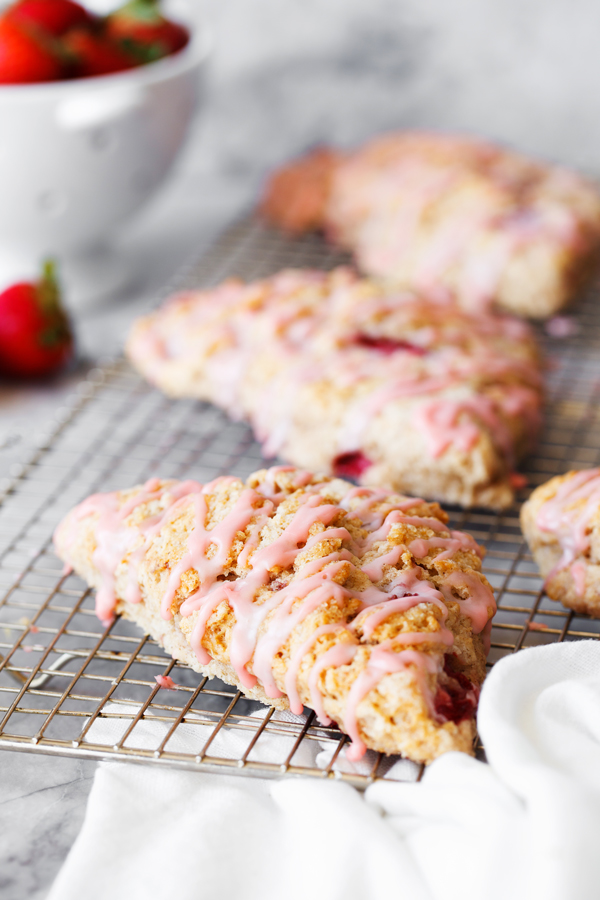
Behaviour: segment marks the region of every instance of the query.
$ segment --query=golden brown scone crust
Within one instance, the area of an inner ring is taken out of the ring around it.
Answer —
[[[425,292],[452,291],[467,309],[481,308],[493,301],[513,313],[542,319],[562,310],[597,270],[600,241],[600,193],[595,185],[564,168],[532,160],[506,149],[470,137],[418,132],[398,132],[375,138],[356,151],[344,154],[320,149],[275,172],[267,186],[261,209],[269,220],[294,233],[320,226],[334,242],[352,251],[361,270]]]
[[[584,613],[600,618],[600,494],[595,501],[591,492],[597,492],[600,485],[598,477],[581,486],[577,497],[567,496],[562,507],[567,516],[560,529],[545,530],[540,527],[540,514],[549,502],[554,501],[558,491],[574,485],[574,480],[581,477],[581,471],[571,471],[563,475],[556,476],[537,488],[523,506],[521,512],[521,528],[542,575],[546,580],[545,589],[550,598],[579,613]],[[583,532],[585,545],[575,549],[569,556],[565,556],[565,548],[575,532],[575,522],[572,518],[578,514],[584,514]]]
[[[528,326],[514,318],[489,314],[466,314],[452,302],[437,304],[359,277],[344,267],[329,273],[289,269],[250,285],[231,280],[214,289],[181,294],[135,324],[127,344],[127,354],[143,375],[171,396],[194,396],[223,406],[233,418],[245,417],[251,422],[267,456],[278,456],[310,470],[357,477],[361,484],[389,486],[395,490],[468,506],[507,507],[514,498],[512,474],[519,459],[532,447],[540,417],[541,383],[536,347]]]
[[[72,511],[56,530],[55,543],[58,555],[92,586],[103,589],[103,618],[107,618],[107,586],[113,593],[114,609],[152,635],[174,656],[198,671],[239,687],[247,697],[287,709],[286,676],[292,663],[298,668],[293,683],[301,703],[311,706],[316,695],[309,679],[326,652],[345,644],[352,645],[352,658],[323,666],[315,684],[325,714],[352,733],[349,694],[358,680],[377,659],[408,660],[396,672],[387,668],[357,704],[355,732],[367,747],[387,753],[399,753],[425,763],[452,749],[470,753],[475,733],[474,710],[478,688],[485,676],[485,641],[480,627],[495,613],[493,594],[480,570],[480,551],[470,537],[445,531],[446,516],[437,504],[403,498],[389,492],[359,491],[347,482],[314,477],[287,466],[257,472],[244,483],[236,478],[220,478],[205,488],[206,516],[203,526],[208,533],[221,523],[221,531],[244,503],[252,502],[250,522],[225,545],[209,543],[202,565],[222,554],[215,586],[242,586],[252,576],[261,552],[275,546],[287,527],[294,527],[312,503],[317,520],[288,556],[271,565],[265,583],[252,595],[251,614],[267,603],[270,611],[259,623],[245,673],[232,662],[233,645],[248,633],[234,611],[235,600],[222,599],[209,616],[200,640],[204,661],[191,649],[201,607],[187,613],[186,601],[203,586],[197,568],[184,564],[165,619],[160,611],[171,577],[194,543],[198,494],[185,495],[173,503],[180,483],[156,480],[128,491],[94,497]],[[380,623],[369,630],[368,620],[380,607],[370,606],[360,613],[363,593],[377,588],[388,602],[394,602],[392,588],[411,571],[421,593],[407,609],[383,614]],[[268,669],[257,661],[281,620],[277,595],[286,596],[295,597],[289,610],[296,624],[274,642]],[[114,519],[121,510],[130,511],[107,537],[107,512]],[[280,696],[267,696],[264,678],[272,677]],[[310,577],[319,584],[303,596],[302,587]],[[478,596],[478,620],[469,607]],[[139,591],[138,603],[131,598],[132,582]],[[158,533],[143,531],[160,520]],[[251,684],[256,667],[264,679]],[[421,539],[433,544],[410,544]],[[399,636],[410,632],[407,643]]]

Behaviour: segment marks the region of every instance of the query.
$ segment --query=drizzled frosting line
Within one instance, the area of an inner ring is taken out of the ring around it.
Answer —
[[[383,499],[380,491],[350,487],[338,504],[319,492],[322,484],[309,485],[301,475],[305,488],[298,505],[278,537],[263,546],[262,533],[283,498],[274,474],[264,491],[244,487],[225,516],[211,528],[207,527],[209,497],[235,483],[235,479],[219,479],[205,486],[193,481],[178,483],[152,479],[123,502],[117,493],[89,497],[59,529],[68,544],[75,539],[74,524],[91,515],[99,517],[95,529],[97,546],[92,557],[100,576],[96,611],[106,621],[114,615],[116,571],[123,562],[126,568],[126,599],[138,603],[142,598],[138,572],[153,539],[190,505],[193,513],[184,553],[169,572],[161,606],[163,618],[171,619],[184,574],[195,571],[200,585],[182,601],[177,615],[194,617],[190,643],[201,665],[212,660],[202,643],[208,621],[221,603],[228,604],[235,616],[228,649],[230,662],[244,688],[252,689],[259,680],[268,698],[282,697],[273,669],[274,658],[306,618],[323,606],[339,606],[342,616],[352,615],[352,622],[320,627],[291,654],[283,685],[295,711],[301,706],[296,679],[304,657],[321,635],[333,633],[338,641],[314,661],[308,677],[310,697],[321,721],[327,720],[317,684],[324,669],[351,664],[359,647],[368,649],[367,675],[360,679],[360,685],[377,685],[376,673],[390,673],[409,665],[420,685],[427,662],[414,662],[429,655],[416,650],[380,653],[385,644],[368,644],[377,628],[391,616],[424,603],[433,604],[440,612],[439,628],[429,631],[403,631],[392,640],[395,645],[427,643],[450,649],[455,638],[446,625],[448,601],[458,602],[462,613],[472,619],[475,634],[484,629],[494,600],[488,587],[474,575],[457,570],[446,576],[440,591],[435,588],[419,566],[386,575],[409,550],[416,558],[433,548],[443,550],[433,560],[446,559],[460,548],[477,554],[480,550],[470,536],[448,530],[438,518],[406,514],[422,501],[399,498],[383,516],[372,509]],[[390,538],[394,527],[425,528],[435,536],[397,545],[360,567],[359,558]],[[243,577],[223,581],[224,574],[234,567],[234,543],[246,540],[238,556],[246,570]],[[161,510],[136,524],[129,517],[143,504],[158,501]],[[362,687],[354,689],[346,712],[352,729],[356,707],[362,696]],[[347,578],[368,577],[372,584],[367,589],[349,588]],[[362,523],[364,537],[354,537],[340,521]],[[291,582],[274,586],[273,575],[295,569]],[[309,559],[323,541],[335,547],[325,556]],[[451,593],[451,588],[468,592],[466,598]],[[389,656],[404,660],[399,669]],[[300,554],[308,554],[308,560],[299,564]],[[346,641],[339,641],[341,630],[347,633]],[[381,588],[372,583],[387,580]]]
[[[559,559],[546,578],[546,583],[562,570],[568,569],[572,576],[577,595],[581,597],[585,594],[585,566],[578,558],[589,554],[591,539],[590,534],[591,518],[597,512],[600,505],[600,467],[573,473],[560,484],[555,494],[540,506],[536,518],[536,523],[540,531],[554,535],[562,551]]]

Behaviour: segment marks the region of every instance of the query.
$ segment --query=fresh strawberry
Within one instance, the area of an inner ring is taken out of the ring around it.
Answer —
[[[0,84],[17,84],[53,81],[61,78],[63,73],[63,64],[51,40],[45,40],[43,36],[16,24],[5,17],[0,17]]]
[[[35,27],[46,33],[57,37],[62,35],[70,29],[75,27],[90,25],[95,21],[94,17],[82,6],[72,0],[19,0],[5,12],[5,17],[14,23],[23,26]]]
[[[115,73],[132,68],[136,65],[135,60],[130,56],[123,49],[100,34],[95,34],[85,29],[78,28],[69,32],[63,40],[63,47],[65,52],[71,60],[72,66],[72,74],[76,77],[91,77]]]
[[[61,306],[59,292],[52,263],[48,262],[44,264],[42,279],[37,283],[22,282],[9,287],[0,294],[0,371],[5,375],[21,377],[38,377],[55,372],[66,364],[73,354],[73,340],[69,322]]]
[[[107,17],[105,26],[107,35],[124,45],[136,58],[139,62],[146,63],[176,52],[184,47],[189,39],[188,31],[183,26],[164,17],[160,11],[159,0],[130,0],[125,5]]]

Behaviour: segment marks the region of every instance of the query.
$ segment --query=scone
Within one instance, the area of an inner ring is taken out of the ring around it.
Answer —
[[[501,147],[469,137],[407,131],[380,136],[354,152],[343,153],[321,148],[277,171],[268,182],[261,211],[271,221],[294,233],[319,228],[336,244],[351,251],[360,269],[368,274],[388,278],[434,298],[454,294],[465,308],[479,310],[494,302],[513,313],[538,318],[550,316],[563,308],[594,272],[600,246],[600,194],[594,184],[564,168],[535,161]]]
[[[277,455],[303,468],[356,479],[363,485],[377,485],[466,506],[506,507],[513,501],[515,465],[534,443],[540,416],[541,382],[535,345],[527,326],[514,318],[487,313],[467,314],[450,301],[440,304],[361,278],[344,267],[329,273],[289,270],[250,285],[231,280],[214,289],[183,294],[171,299],[162,309],[136,322],[127,345],[127,354],[142,374],[169,395],[197,397],[224,407],[232,417],[249,419],[267,457]]]
[[[96,609],[101,621],[109,623],[117,612],[139,624],[173,655],[201,673],[221,678],[252,698],[299,714],[305,704],[315,710],[322,724],[334,720],[352,740],[349,757],[360,758],[366,747],[427,763],[450,749],[472,752],[479,687],[483,679],[495,599],[480,569],[481,549],[466,533],[449,530],[440,506],[379,490],[355,487],[341,479],[331,480],[285,466],[255,472],[246,482],[226,476],[207,484],[153,480],[127,491],[93,495],[69,513],[55,532],[56,553],[97,591]]]
[[[596,617],[600,616],[600,469],[573,471],[554,478],[537,488],[521,509],[521,526],[534,558],[545,580],[545,589],[549,597],[576,611]]]

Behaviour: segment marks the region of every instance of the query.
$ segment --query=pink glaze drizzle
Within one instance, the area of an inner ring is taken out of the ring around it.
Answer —
[[[172,690],[178,690],[179,686],[174,682],[170,676],[160,675],[153,676],[161,689]]]
[[[339,441],[330,461],[333,471],[361,479],[376,461],[363,446],[365,433],[372,419],[397,400],[432,401],[413,418],[418,431],[422,425],[431,454],[438,457],[453,445],[470,450],[485,432],[511,468],[515,441],[504,414],[518,402],[529,410],[539,406],[539,375],[534,364],[524,360],[496,339],[523,341],[528,333],[525,325],[509,318],[483,313],[467,317],[444,293],[444,305],[410,293],[390,290],[362,298],[357,277],[340,268],[331,274],[287,271],[255,284],[227,284],[211,291],[182,295],[137,329],[128,349],[140,368],[156,381],[161,370],[168,377],[172,367],[201,356],[210,384],[210,398],[224,406],[233,417],[248,416],[268,456],[286,450],[294,422],[294,412],[300,390],[323,379],[341,386],[360,385],[360,399],[353,404],[340,428]],[[265,384],[259,407],[244,398],[244,383],[253,361],[267,344],[280,376]],[[483,265],[485,271],[504,254],[506,241],[501,239]],[[467,279],[474,283],[482,279],[476,264]],[[506,230],[511,236],[524,231],[517,221]],[[488,386],[499,378],[502,382],[492,397]],[[456,389],[468,395],[459,399],[447,393]]]
[[[596,468],[577,472],[562,483],[552,498],[543,503],[537,513],[536,524],[541,531],[553,534],[557,539],[562,551],[560,559],[547,576],[546,581],[552,578],[560,570],[569,568],[578,595],[582,596],[585,590],[585,564],[576,558],[586,555],[590,549],[590,520],[600,504],[600,469]]]
[[[396,640],[392,641],[386,641],[372,650],[366,669],[362,671],[352,685],[345,706],[343,727],[353,742],[346,753],[349,760],[359,760],[367,749],[360,735],[357,720],[357,708],[362,699],[381,682],[386,675],[401,671],[412,671],[431,716],[433,709],[433,700],[426,676],[440,671],[439,663],[431,656],[411,649],[407,649],[397,653],[391,649]]]
[[[97,606],[99,616],[115,615],[115,570],[129,552],[126,597],[133,603],[142,598],[137,583],[139,567],[153,539],[182,508],[193,505],[194,516],[185,553],[169,574],[161,606],[165,618],[171,617],[171,606],[186,571],[196,570],[201,586],[181,603],[181,616],[197,615],[190,642],[199,661],[205,665],[211,660],[202,642],[208,620],[220,603],[228,603],[235,615],[229,650],[230,661],[244,687],[252,689],[259,679],[268,697],[281,697],[273,671],[274,659],[297,626],[324,604],[336,604],[358,613],[351,625],[321,625],[295,652],[286,670],[285,687],[294,711],[302,709],[296,681],[303,658],[321,635],[345,630],[352,641],[336,644],[315,660],[309,675],[309,690],[313,706],[322,722],[328,721],[317,686],[324,668],[350,664],[359,647],[356,634],[360,628],[366,640],[390,616],[422,603],[431,603],[441,611],[440,630],[429,632],[404,632],[393,639],[395,644],[437,643],[450,648],[454,636],[445,626],[447,612],[444,597],[459,602],[462,612],[472,619],[474,633],[485,630],[489,607],[495,606],[489,589],[474,576],[457,571],[447,577],[440,593],[417,566],[399,572],[382,589],[374,585],[363,591],[350,590],[337,582],[344,581],[359,555],[387,540],[394,526],[425,527],[436,533],[435,538],[413,540],[407,548],[418,558],[433,548],[443,550],[435,559],[445,559],[459,548],[480,551],[471,536],[449,531],[438,518],[407,515],[407,511],[423,502],[405,497],[373,509],[390,495],[373,489],[351,488],[338,506],[311,487],[300,498],[300,504],[274,542],[261,547],[261,532],[285,493],[276,489],[277,471],[268,475],[260,490],[243,489],[224,518],[212,528],[206,528],[208,494],[236,479],[219,479],[203,487],[196,482],[162,483],[153,478],[119,508],[118,494],[95,495],[79,506],[61,529],[72,530],[80,519],[93,513],[99,514],[95,560],[102,579]],[[392,653],[386,643],[372,649],[367,674],[361,673],[359,687],[353,687],[345,715],[356,735],[356,705],[382,676],[415,664],[420,682],[433,663],[428,655],[412,649]],[[382,581],[385,566],[396,566],[407,547],[396,545],[361,569],[373,581]],[[230,562],[233,545],[240,532],[246,533],[246,543],[237,561],[248,573],[231,581],[221,580]],[[362,502],[348,515],[360,519],[368,534],[357,543],[346,528],[334,522],[357,499]],[[124,521],[142,502],[169,499],[160,513],[132,526]],[[329,554],[299,564],[299,554],[313,551],[321,542],[335,542]],[[272,576],[292,567],[298,570],[295,579],[276,586]],[[451,587],[466,586],[470,595],[465,601],[445,593]],[[309,473],[298,473],[297,483],[309,484]],[[74,537],[67,533],[67,546]]]
[[[430,550],[440,547],[447,548],[442,552],[434,557],[434,561],[438,561],[450,558],[455,553],[459,550],[469,551],[474,553],[481,558],[482,554],[481,548],[478,546],[471,536],[465,533],[456,531],[450,531],[451,538],[444,538],[436,537],[429,539],[415,539],[409,544],[408,548],[415,558],[422,559],[427,556]]]
[[[339,643],[329,649],[317,659],[311,669],[308,680],[308,684],[311,701],[311,706],[314,710],[319,721],[326,726],[331,723],[331,719],[325,712],[321,693],[318,686],[318,682],[321,674],[325,669],[338,667],[350,664],[359,649],[359,645],[355,643]]]
[[[496,612],[496,604],[494,596],[488,585],[484,584],[476,574],[457,570],[444,577],[444,582],[441,589],[446,600],[458,602],[461,608],[461,612],[469,617],[472,622],[473,633],[477,634],[481,633]],[[465,587],[468,591],[468,597],[464,599],[452,593],[452,588],[459,589]],[[491,608],[492,614],[488,613]]]
[[[325,625],[321,626],[314,631],[312,635],[303,642],[291,658],[285,676],[285,689],[290,702],[290,711],[298,716],[303,712],[303,706],[298,692],[297,683],[298,675],[302,661],[306,655],[313,647],[316,642],[322,635],[329,634],[336,634],[344,630],[346,626],[337,622],[336,624]]]
[[[444,596],[426,579],[421,577],[422,570],[417,566],[400,572],[387,588],[387,593],[374,589],[373,594],[381,597],[380,601],[369,605],[355,618],[351,626],[353,630],[361,628],[365,639],[369,638],[377,627],[394,613],[403,612],[422,603],[429,603],[435,605],[442,614],[442,625],[446,621],[448,610],[444,603]],[[440,634],[427,632],[428,637],[434,641]],[[442,641],[448,641],[447,634]]]
[[[93,494],[77,507],[70,524],[71,533],[67,535],[67,543],[72,542],[74,536],[73,532],[78,522],[90,515],[98,514],[98,522],[95,529],[96,545],[92,560],[100,575],[101,583],[96,596],[96,612],[101,622],[106,625],[112,623],[116,603],[115,586],[115,575],[117,567],[129,551],[139,532],[136,527],[122,528],[123,522],[138,506],[151,500],[160,500],[168,485],[160,492],[160,479],[152,478],[143,485],[142,489],[120,506],[117,493]]]

